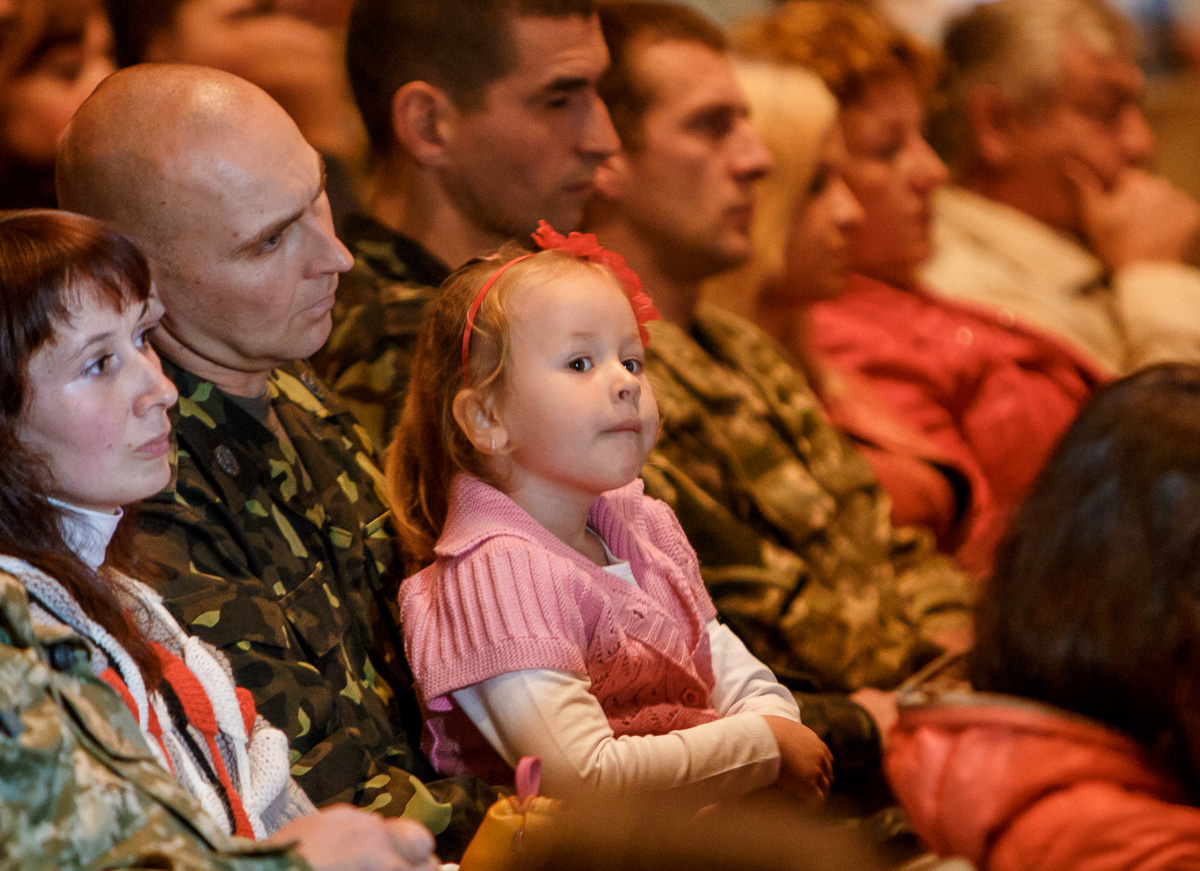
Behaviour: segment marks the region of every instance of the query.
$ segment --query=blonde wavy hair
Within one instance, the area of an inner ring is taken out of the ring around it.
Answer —
[[[705,284],[704,299],[753,320],[763,287],[781,276],[785,266],[785,253],[797,210],[805,206],[823,142],[836,119],[837,101],[818,76],[806,69],[735,56],[733,67],[749,103],[752,123],[774,157],[774,169],[757,187],[754,223],[751,228],[752,254],[744,266],[723,274]]]

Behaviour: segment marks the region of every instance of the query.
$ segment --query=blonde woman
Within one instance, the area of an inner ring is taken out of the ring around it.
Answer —
[[[841,296],[850,277],[849,246],[852,233],[862,224],[863,210],[845,181],[846,150],[837,121],[838,102],[817,76],[802,68],[740,58],[735,68],[752,107],[752,120],[775,157],[775,169],[761,185],[752,236],[754,253],[745,267],[718,277],[705,290],[710,300],[757,322],[785,348],[806,374],[833,423],[854,440],[893,499],[892,519],[895,524],[930,527],[945,552],[960,550],[980,509],[964,468],[897,416],[861,377],[833,366],[815,347],[810,323],[813,304]]]

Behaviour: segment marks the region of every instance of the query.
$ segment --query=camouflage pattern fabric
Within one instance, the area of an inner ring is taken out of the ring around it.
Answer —
[[[129,709],[112,688],[91,673],[85,641],[65,628],[33,626],[24,587],[15,577],[0,572],[0,772],[0,868],[27,871],[67,869],[149,868],[182,871],[306,871],[310,867],[291,851],[227,837],[190,796],[153,758]]]
[[[415,745],[422,726],[399,631],[397,592],[400,579],[389,509],[371,441],[349,413],[334,402],[307,364],[296,363],[274,370],[269,382],[269,399],[287,439],[281,439],[213,385],[164,361],[164,369],[180,390],[180,402],[172,411],[174,480],[168,488],[138,508],[136,547],[156,565],[160,579],[154,583],[183,627],[222,650],[231,662],[237,683],[254,694],[260,714],[289,736],[294,778],[319,806],[344,801],[391,816],[413,816],[439,835],[438,851],[445,860],[461,853],[496,791],[468,777],[421,785],[437,775]]]
[[[951,562],[935,553],[931,536],[921,530],[892,528],[889,499],[876,482],[868,462],[827,422],[812,390],[766,335],[746,321],[714,307],[699,308],[691,336],[667,322],[652,323],[647,367],[663,419],[663,433],[643,472],[648,492],[672,505],[700,558],[703,577],[723,620],[791,687],[846,693],[865,686],[891,689],[942,650],[931,636],[969,624],[969,580]]]
[[[348,216],[341,237],[356,259],[352,270],[341,277],[333,313],[333,330],[323,349],[311,359],[314,367],[361,422],[377,445],[386,445],[399,417],[410,373],[413,348],[423,311],[451,270],[415,242],[367,216],[359,214]]]

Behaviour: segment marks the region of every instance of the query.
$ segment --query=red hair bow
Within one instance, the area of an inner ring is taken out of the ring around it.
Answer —
[[[543,250],[562,250],[588,261],[604,266],[615,276],[632,306],[643,346],[649,345],[650,337],[646,325],[650,321],[661,319],[660,315],[650,297],[644,290],[640,278],[627,264],[622,255],[601,246],[594,234],[574,232],[564,236],[556,231],[545,221],[540,220],[536,231],[532,235],[534,242]]]

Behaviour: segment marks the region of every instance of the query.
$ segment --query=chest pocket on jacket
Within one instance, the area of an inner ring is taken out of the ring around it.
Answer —
[[[349,630],[349,624],[345,612],[346,605],[340,601],[332,586],[332,577],[323,560],[306,579],[279,601],[288,622],[306,645],[319,657],[328,653],[342,640]]]

